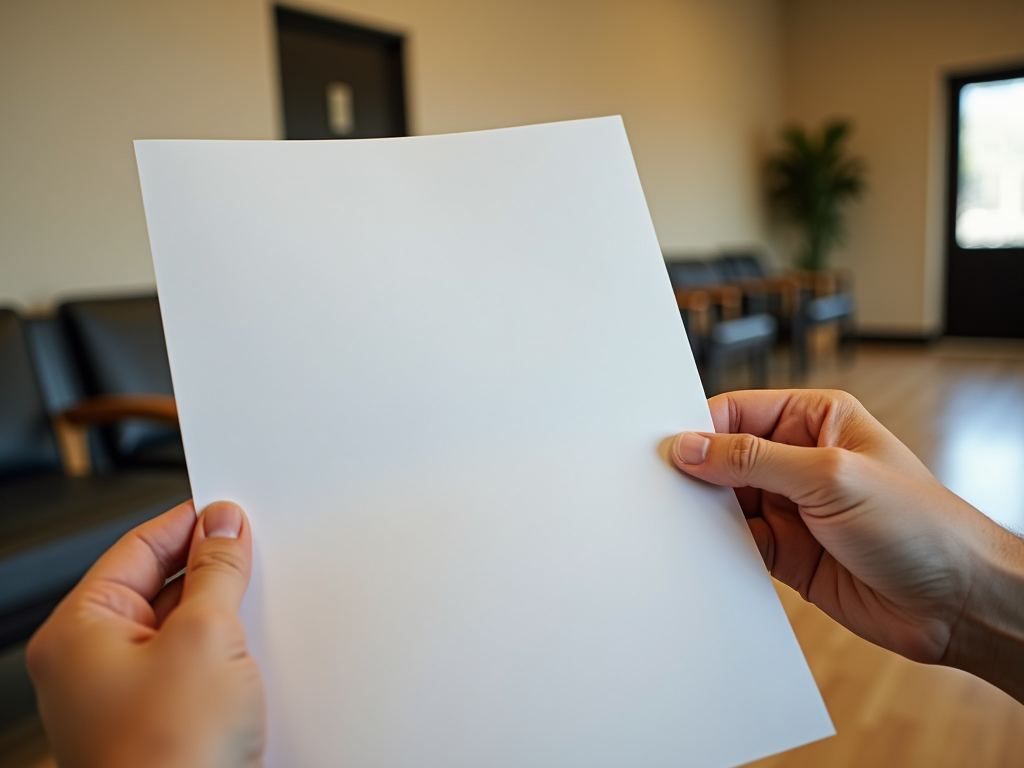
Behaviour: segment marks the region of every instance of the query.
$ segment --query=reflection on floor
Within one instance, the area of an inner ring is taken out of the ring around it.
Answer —
[[[839,733],[836,737],[752,764],[758,768],[897,766],[904,768],[1024,766],[1024,707],[987,684],[958,671],[915,664],[858,639],[781,585],[778,590]],[[874,415],[913,450],[954,491],[1005,526],[1024,530],[1024,344],[946,341],[931,347],[862,345],[852,367],[826,363],[806,382],[806,386],[844,389],[857,396]]]
[[[917,665],[858,639],[781,585],[779,592],[838,730],[836,737],[752,764],[760,768],[899,766],[903,768],[944,768],[1012,766],[1024,765],[1024,708],[991,686],[954,670]],[[862,345],[852,366],[822,359],[805,386],[845,389],[855,395],[953,490],[1003,524],[1024,531],[1024,344],[945,341],[932,347]],[[0,738],[0,768],[53,768],[53,762],[40,756],[41,740],[36,725],[27,723],[18,753]],[[787,386],[784,360],[779,361],[774,386]]]

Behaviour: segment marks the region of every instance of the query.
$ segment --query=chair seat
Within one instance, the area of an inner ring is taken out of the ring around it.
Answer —
[[[191,497],[187,474],[179,470],[138,470],[73,479],[57,473],[46,473],[4,483],[0,488],[0,617],[23,606],[62,594],[74,585],[102,553],[128,530]]]
[[[757,314],[719,323],[712,329],[711,334],[712,341],[718,345],[732,347],[743,347],[754,346],[766,343],[770,345],[774,340],[777,328],[777,324],[773,317],[767,314]]]
[[[809,302],[806,309],[808,320],[815,323],[824,323],[844,318],[851,315],[855,312],[855,304],[852,294],[846,293],[841,293],[814,299]]]

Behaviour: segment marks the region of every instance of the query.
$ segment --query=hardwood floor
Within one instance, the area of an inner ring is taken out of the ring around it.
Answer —
[[[759,768],[982,768],[1024,765],[1024,707],[984,682],[954,670],[914,664],[856,638],[781,585],[779,593],[836,725],[838,736],[751,764]],[[931,347],[862,345],[852,366],[840,366],[834,360],[824,359],[804,386],[846,389],[860,399],[876,417],[917,453],[945,484],[1005,525],[1024,530],[1024,344],[947,341]],[[52,768],[53,763],[34,752],[17,768]],[[782,361],[774,385],[788,386]]]
[[[1024,766],[1024,707],[990,685],[959,671],[916,664],[858,639],[783,585],[776,586],[835,724],[838,736],[751,764],[759,768],[835,768],[870,767],[931,768]],[[1024,345],[947,341],[930,348],[863,345],[850,368],[827,363],[806,382],[806,386],[844,389],[855,395],[887,427],[917,453],[946,485],[1005,526],[1024,529]]]

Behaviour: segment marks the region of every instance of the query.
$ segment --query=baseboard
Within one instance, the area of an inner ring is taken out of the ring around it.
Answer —
[[[874,343],[911,344],[916,345],[929,345],[939,340],[942,337],[936,333],[901,333],[897,332],[893,333],[879,332],[857,332],[856,336],[857,342]]]

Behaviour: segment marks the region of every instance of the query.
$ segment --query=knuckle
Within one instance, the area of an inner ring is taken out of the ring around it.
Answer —
[[[866,412],[864,407],[858,399],[848,392],[841,390],[827,390],[826,395],[834,411],[841,417],[849,418],[860,414]]]
[[[857,457],[854,453],[838,447],[826,447],[819,449],[818,460],[819,464],[818,471],[820,477],[825,480],[827,485],[834,489],[840,489],[849,486],[852,480],[851,475],[855,472]]]
[[[735,436],[731,443],[729,450],[729,463],[740,478],[746,478],[753,470],[758,460],[761,450],[761,441],[752,435],[744,434]]]
[[[208,541],[205,546],[201,547],[194,555],[189,569],[193,572],[211,572],[233,576],[245,575],[247,571],[245,559],[234,547],[220,545],[219,541],[212,544]]]
[[[847,391],[841,390],[826,390],[827,396],[836,403],[838,404],[850,406],[860,406],[859,400]]]
[[[81,590],[77,600],[70,604],[75,608],[90,606],[121,613],[127,609],[127,604],[134,593],[121,583],[104,579],[93,580]]]

